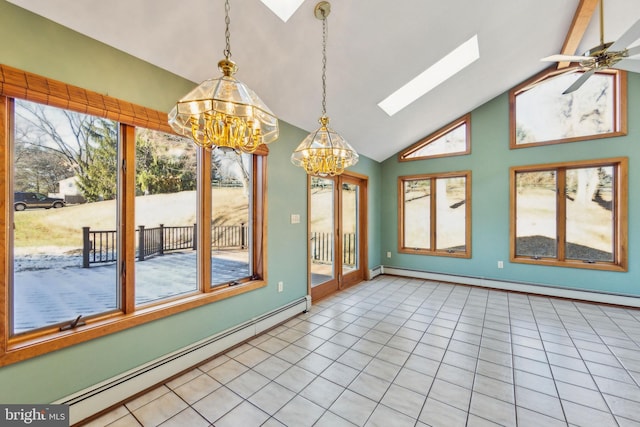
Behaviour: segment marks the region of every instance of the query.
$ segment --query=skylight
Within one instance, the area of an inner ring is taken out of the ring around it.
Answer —
[[[472,63],[479,58],[479,51],[477,35],[474,36],[462,44],[400,88],[377,105],[390,116],[392,116]]]
[[[285,23],[293,15],[303,2],[305,0],[261,0],[263,4],[264,4]]]

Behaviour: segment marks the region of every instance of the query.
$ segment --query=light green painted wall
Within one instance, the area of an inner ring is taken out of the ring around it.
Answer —
[[[637,266],[640,255],[640,223],[636,220],[640,211],[640,194],[637,190],[640,180],[640,74],[628,73],[628,135],[621,137],[514,150],[509,150],[508,117],[508,95],[503,94],[473,111],[471,129],[472,151],[470,155],[400,163],[395,155],[383,162],[381,191],[382,195],[382,252],[392,251],[392,259],[383,258],[384,265],[415,270],[529,283],[640,296],[640,271]],[[629,227],[628,231],[629,271],[625,273],[518,264],[508,262],[509,256],[509,170],[511,166],[614,157],[625,156],[629,158]],[[472,170],[472,259],[467,259],[401,254],[397,253],[397,177],[404,175],[459,170]],[[504,260],[504,270],[497,269],[497,260]]]
[[[176,76],[87,37],[80,37],[76,33],[9,3],[4,0],[0,0],[0,63],[117,98],[122,99],[160,111],[169,111],[175,101],[174,96],[181,97],[194,87],[194,83]]]
[[[271,145],[267,168],[268,226],[267,236],[268,252],[268,286],[264,288],[45,355],[0,368],[0,403],[47,403],[58,399],[233,326],[276,308],[307,294],[306,248],[307,240],[307,184],[305,172],[290,163],[290,154],[306,135],[304,131],[281,121],[281,137]],[[8,3],[0,0],[0,63],[55,79],[161,111],[168,111],[175,101],[191,89],[195,84],[67,29]],[[381,179],[381,164],[362,157],[354,170],[369,177],[369,266],[380,265],[380,227],[378,187]],[[301,224],[290,224],[291,213],[301,214]],[[277,281],[284,281],[284,292],[277,293]]]

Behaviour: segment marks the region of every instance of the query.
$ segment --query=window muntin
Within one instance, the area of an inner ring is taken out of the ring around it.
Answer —
[[[136,253],[135,258],[135,305],[140,305],[197,291],[197,200],[196,181],[197,173],[196,148],[191,139],[137,126],[135,134],[136,151],[135,202]]]
[[[401,161],[417,160],[450,156],[461,155],[470,153],[470,136],[471,116],[468,114],[449,124],[419,141],[400,153],[399,157]]]
[[[569,94],[563,95],[563,91],[568,87],[580,76],[582,72],[575,72],[567,74],[560,74],[555,70],[535,77],[512,90],[510,94],[511,109],[510,114],[511,137],[510,148],[517,148],[539,145],[588,140],[626,134],[626,73],[616,70],[610,70],[598,72],[591,76],[581,88]]]
[[[71,327],[60,334],[58,324],[13,335],[10,322],[12,298],[11,289],[13,278],[13,240],[8,228],[0,230],[0,241],[5,241],[6,245],[0,245],[0,275],[4,276],[0,284],[0,311],[6,314],[0,325],[0,366],[9,364],[125,329],[266,286],[266,223],[264,219],[266,208],[266,157],[269,149],[262,146],[254,153],[252,163],[253,182],[252,205],[252,246],[250,255],[253,267],[250,279],[214,289],[204,285],[210,276],[210,262],[206,257],[198,256],[198,293],[164,299],[137,309],[135,305],[135,229],[134,225],[135,185],[135,133],[136,126],[172,133],[164,113],[160,112],[29,73],[0,64],[0,165],[8,165],[12,167],[0,169],[4,175],[0,181],[0,193],[11,202],[13,187],[13,135],[10,131],[14,117],[14,99],[27,99],[47,105],[92,114],[101,119],[118,120],[118,145],[117,178],[113,183],[118,194],[117,200],[110,201],[115,205],[114,221],[117,225],[118,238],[114,239],[119,259],[114,269],[118,271],[114,279],[117,298],[116,309],[94,316],[83,317],[79,323],[65,322],[60,326]],[[206,223],[211,217],[209,191],[201,191],[200,184],[210,190],[209,174],[211,169],[203,150],[198,153],[198,213]],[[12,204],[6,203],[0,213],[0,223],[13,223]],[[210,235],[199,226],[198,233],[198,246],[203,249],[210,244]],[[60,185],[65,188],[73,188],[77,183],[65,181]],[[109,223],[105,228],[112,229],[117,228]],[[77,325],[80,333],[74,333]]]
[[[470,238],[471,194],[470,189],[471,171],[438,174],[407,176],[399,178],[399,205],[400,209],[399,218],[399,251],[405,253],[414,253],[432,255],[467,257],[471,257]]]
[[[626,201],[627,161],[625,157],[604,160],[511,168],[512,188],[511,192],[512,228],[511,261],[621,271],[626,271],[626,232],[627,224]]]
[[[12,248],[13,252],[13,279],[10,284],[12,299],[9,305],[11,320],[10,336],[53,325],[68,322],[80,316],[87,318],[116,310],[120,307],[117,295],[117,275],[115,260],[103,260],[101,255],[115,254],[118,235],[116,228],[116,180],[118,135],[116,122],[102,118],[17,99],[14,103],[13,126],[13,189],[14,199]],[[65,200],[65,207],[55,208],[52,202],[33,204],[26,200],[27,209],[22,212],[21,196],[24,192],[41,193],[53,200]],[[87,247],[86,237],[104,229],[111,230],[109,234],[99,234],[92,247]],[[105,268],[86,269],[82,266],[86,260]],[[96,244],[105,249],[104,253],[96,252]]]

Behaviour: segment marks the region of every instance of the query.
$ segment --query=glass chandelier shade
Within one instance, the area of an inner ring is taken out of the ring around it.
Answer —
[[[334,176],[343,173],[346,168],[357,163],[358,159],[358,154],[342,136],[328,126],[329,120],[328,116],[322,116],[319,120],[321,127],[311,133],[304,139],[291,156],[291,160],[294,165],[302,167],[308,175],[319,176]]]
[[[357,153],[342,136],[328,126],[329,118],[326,114],[326,49],[327,29],[326,19],[330,11],[330,4],[325,0],[316,5],[314,12],[315,16],[323,21],[323,59],[322,82],[323,87],[322,96],[322,115],[319,120],[321,126],[305,138],[291,155],[291,160],[294,165],[302,167],[308,175],[319,176],[333,176],[342,174],[346,168],[357,163],[359,157]]]
[[[279,135],[278,119],[257,95],[256,93],[234,77],[237,68],[235,63],[230,60],[228,4],[228,0],[225,4],[227,47],[225,51],[225,58],[218,63],[218,68],[223,73],[222,77],[206,80],[178,101],[168,115],[168,123],[178,134],[192,138],[195,144],[208,150],[218,147],[237,150],[247,153],[253,153],[262,144],[267,144],[276,140]]]

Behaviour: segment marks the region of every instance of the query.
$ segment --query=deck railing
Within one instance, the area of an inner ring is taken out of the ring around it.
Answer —
[[[156,255],[162,255],[166,252],[184,250],[195,250],[197,246],[197,226],[177,226],[167,227],[160,223],[159,227],[150,228],[140,225],[136,232],[136,258],[141,261]],[[115,262],[117,258],[117,234],[115,230],[92,230],[88,227],[83,227],[83,267],[88,268],[91,264]],[[212,249],[220,250],[233,249],[246,249],[248,245],[248,228],[244,223],[237,226],[212,226]]]
[[[325,263],[329,264],[333,262],[333,233],[311,232],[311,254],[312,262],[319,263]],[[348,265],[355,266],[356,262],[357,242],[355,233],[345,233],[343,236],[343,264]]]

